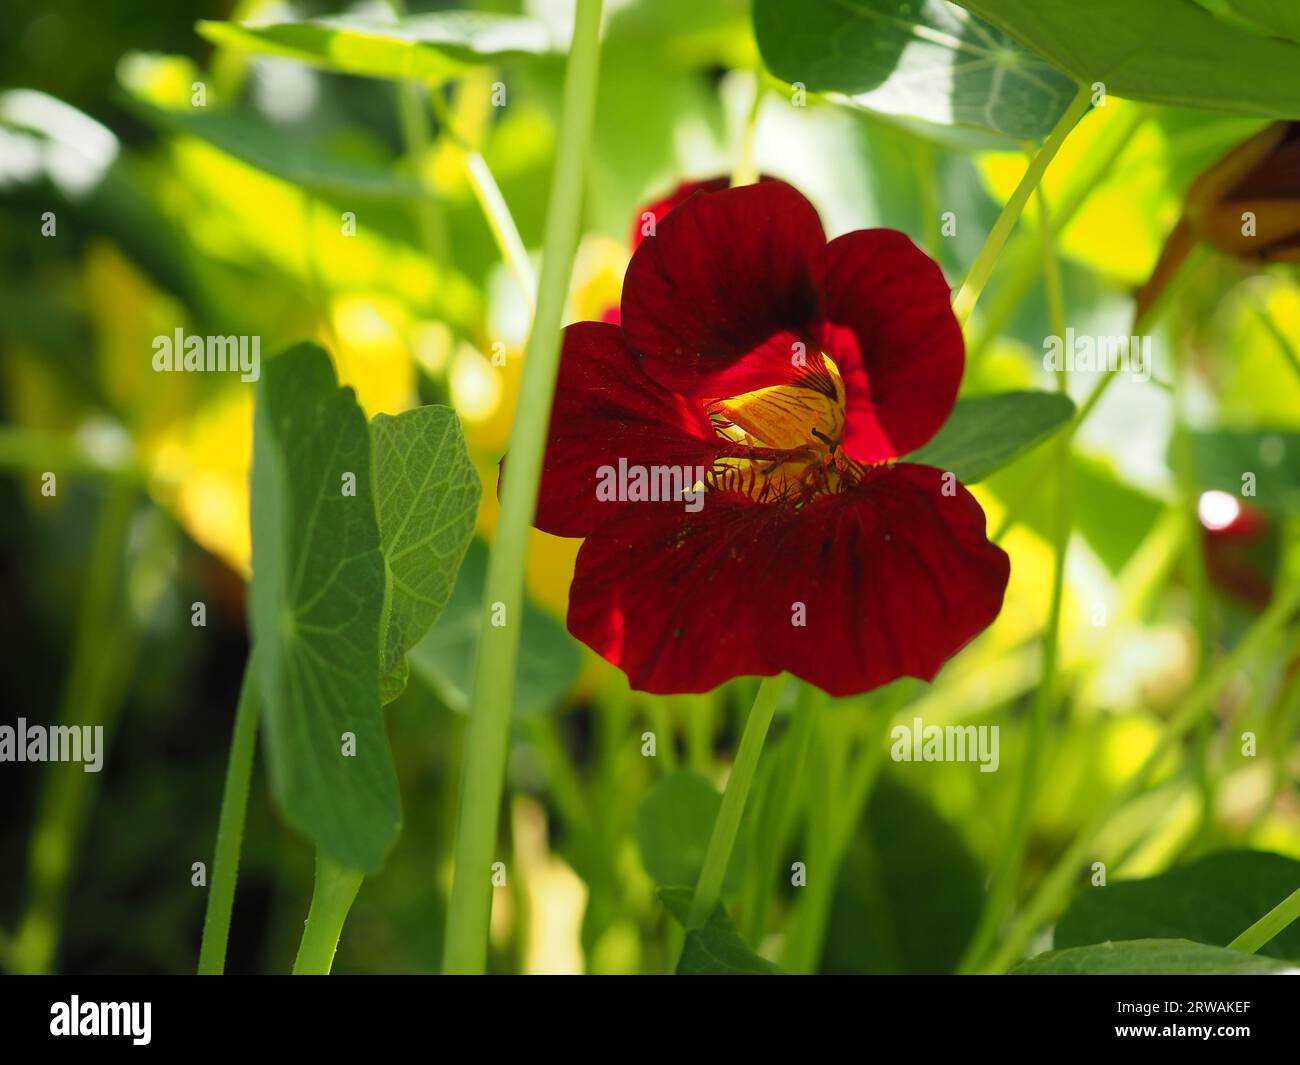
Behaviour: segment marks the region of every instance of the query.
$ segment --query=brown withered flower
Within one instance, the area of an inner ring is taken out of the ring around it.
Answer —
[[[1150,279],[1137,294],[1138,317],[1145,315],[1195,245],[1201,241],[1227,256],[1255,262],[1300,262],[1300,122],[1290,121],[1272,124],[1226,154],[1197,178],[1186,195],[1184,214],[1167,241]]]

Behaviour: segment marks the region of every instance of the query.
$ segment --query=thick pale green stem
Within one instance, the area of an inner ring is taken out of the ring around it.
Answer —
[[[1300,917],[1300,887],[1228,944],[1228,949],[1236,950],[1251,954],[1255,954]]]
[[[363,872],[340,865],[318,850],[313,895],[300,946],[293,968],[293,975],[329,975],[343,926],[364,878]]]
[[[443,970],[458,973],[481,973],[485,970],[491,899],[491,872],[508,745],[510,710],[518,654],[526,551],[534,513],[560,351],[560,329],[579,232],[585,160],[592,127],[599,60],[601,0],[578,0],[546,224],[537,308],[527,348],[506,473],[503,479],[500,515],[485,588],[484,612],[505,612],[505,625],[486,625],[477,658],[456,844],[453,886],[448,908]]]
[[[784,673],[762,681],[745,725],[742,737],[708,846],[697,884],[687,925],[689,929],[702,927],[717,904],[750,788],[766,736],[772,721],[785,680]]]
[[[1199,683],[1167,727],[1160,741],[1135,773],[1079,832],[1012,925],[1000,948],[987,965],[979,966],[984,971],[1001,972],[1014,963],[1039,926],[1055,914],[1068,896],[1080,870],[1090,858],[1096,840],[1113,816],[1143,790],[1158,766],[1166,759],[1177,743],[1209,713],[1222,690],[1275,632],[1287,624],[1300,606],[1300,583],[1296,583],[1281,594],[1212,673]]]
[[[256,687],[253,657],[251,653],[246,665],[238,703],[221,807],[198,965],[198,975],[218,975],[223,972],[238,871],[260,712],[260,702]]]
[[[1030,196],[1039,185],[1047,168],[1069,134],[1091,106],[1090,89],[1082,87],[1031,162],[1020,182],[1005,205],[971,268],[965,281],[954,298],[953,309],[959,323],[966,323],[995,267],[996,263]]]

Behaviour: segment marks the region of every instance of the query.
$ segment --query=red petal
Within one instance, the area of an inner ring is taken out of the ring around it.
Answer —
[[[938,265],[915,246],[907,236],[891,229],[853,231],[828,243],[825,256],[826,323],[821,339],[825,351],[837,362],[846,387],[846,424],[843,445],[848,455],[867,465],[906,455],[930,439],[950,414],[964,369],[964,346],[961,330],[951,310],[950,289]]]
[[[660,224],[670,211],[679,206],[697,192],[714,192],[726,189],[729,185],[729,179],[725,176],[701,181],[689,181],[680,183],[669,195],[651,203],[642,208],[634,221],[629,243],[634,250],[647,235],[647,222],[653,220],[654,226],[652,232],[657,232]]]
[[[821,273],[825,239],[816,211],[794,188],[776,180],[694,195],[665,218],[653,238],[644,240],[633,254],[625,278],[621,310],[622,326],[631,345],[644,356],[643,368],[652,378],[676,393],[709,398],[729,396],[794,380],[802,370],[793,361],[794,343],[804,343],[808,362],[818,357],[813,331],[820,316]]]
[[[618,504],[597,500],[596,490],[601,466],[617,467],[620,458],[632,465],[711,466],[719,444],[702,405],[667,392],[639,370],[637,355],[628,348],[617,325],[584,321],[566,328],[540,488],[536,527],[560,536],[584,536],[599,528]]]
[[[569,631],[627,673],[633,687],[657,693],[704,692],[738,675],[771,675],[785,669],[837,697],[868,691],[906,674],[929,680],[946,660],[998,616],[1009,573],[1008,557],[986,539],[984,515],[977,502],[954,480],[946,496],[943,472],[929,467],[904,465],[878,469],[854,492],[817,498],[803,508],[758,504],[739,494],[710,492],[696,515],[675,504],[628,506],[584,543],[578,556],[568,618]],[[803,604],[804,626],[795,625],[798,604]]]

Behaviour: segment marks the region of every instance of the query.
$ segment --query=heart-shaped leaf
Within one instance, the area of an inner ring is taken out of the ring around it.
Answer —
[[[871,799],[839,870],[820,971],[824,973],[946,973],[955,967],[978,922],[984,894],[984,873],[961,837],[923,797],[888,774],[883,774],[874,788]]]
[[[680,975],[773,975],[783,973],[779,967],[755,953],[743,940],[723,907],[719,904],[702,928],[688,931],[676,972]],[[678,922],[684,924],[690,911],[693,889],[685,887],[663,887],[658,890],[659,899]]]
[[[406,654],[433,625],[449,599],[472,535],[482,486],[468,455],[457,414],[449,407],[424,406],[393,416],[378,414],[371,423],[381,543],[389,580],[388,612],[382,662],[386,702],[400,692],[406,677]]]
[[[1051,436],[1073,416],[1074,404],[1064,395],[1039,391],[1026,391],[974,397],[958,401],[948,420],[936,435],[921,448],[904,457],[902,461],[927,465],[951,472],[964,484],[975,483],[1014,460]]]
[[[653,879],[660,885],[676,885],[695,882],[699,875],[721,802],[721,795],[707,779],[694,771],[682,770],[662,776],[643,797],[637,807],[635,833],[643,864]],[[728,866],[723,891],[727,892],[736,887],[748,861],[748,837],[743,833],[737,838]]]
[[[339,863],[369,872],[378,871],[399,830],[401,808],[380,700],[380,633],[385,604],[385,572],[374,500],[369,429],[351,390],[339,388],[329,356],[315,345],[300,345],[263,365],[256,409],[252,482],[252,584],[249,607],[258,682],[264,705],[268,762],[274,795],[287,820]]]
[[[184,112],[163,109],[141,100],[128,97],[127,106],[142,119],[161,130],[197,138],[255,168],[325,196],[352,197],[376,201],[414,199],[421,195],[421,186],[412,179],[394,175],[392,168],[344,157],[313,142],[290,127],[276,126],[250,112],[231,110]]]
[[[1300,113],[1300,44],[1264,36],[1219,19],[1189,0],[1089,0],[960,0],[961,5],[1002,29],[1083,84],[1101,83],[1108,94],[1158,103],[1275,118],[1293,118]]]
[[[765,63],[776,76],[814,91],[836,93],[849,103],[884,115],[921,120],[941,126],[974,126],[1016,139],[1040,139],[1049,133],[1078,91],[1075,83],[999,30],[945,0],[805,0],[797,5],[784,0],[754,0],[755,32]]]
[[[195,28],[211,43],[303,62],[337,73],[393,79],[444,80],[456,77],[477,64],[495,64],[562,52],[567,43],[555,40],[546,24],[532,18],[464,10],[450,10],[410,16],[400,20],[368,19],[354,15],[262,24],[200,21]]]
[[[1295,973],[1294,967],[1276,959],[1247,954],[1181,939],[1144,939],[1051,951],[1021,963],[1009,971],[1015,975],[1224,975]]]
[[[1059,949],[1116,940],[1183,938],[1223,947],[1300,886],[1300,861],[1267,852],[1236,851],[1211,855],[1187,865],[1147,879],[1117,882],[1084,891],[1075,899],[1057,926],[1054,943]],[[1260,954],[1300,962],[1300,924],[1292,924],[1259,950]]]

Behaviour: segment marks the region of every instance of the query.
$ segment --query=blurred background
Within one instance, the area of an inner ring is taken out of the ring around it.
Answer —
[[[518,279],[502,261],[465,161],[467,145],[487,162],[530,253],[540,246],[563,71],[562,55],[471,70],[443,93],[426,144],[412,134],[397,85],[213,46],[194,30],[197,19],[272,19],[365,10],[366,4],[5,0],[0,7],[0,584],[4,722],[104,724],[110,748],[101,774],[66,765],[0,765],[0,963],[14,971],[188,973],[195,965],[206,890],[191,883],[193,862],[209,862],[244,657],[252,389],[218,375],[153,373],[152,338],[173,333],[260,335],[263,358],[305,337],[324,344],[369,415],[437,402],[456,407],[485,485],[477,542],[444,618],[412,656],[412,684],[388,712],[406,819],[384,874],[365,882],[340,946],[335,972],[436,971],[440,954],[477,603],[530,312]],[[1150,752],[1167,717],[1300,563],[1300,290],[1294,271],[1201,257],[1158,322],[1152,381],[1118,380],[1075,439],[1061,676],[1020,889],[1032,886],[1080,823]],[[1017,757],[1039,673],[1052,561],[1040,455],[1031,454],[977,488],[993,530],[1016,508],[1003,542],[1013,561],[1004,614],[930,686],[903,686],[825,707],[811,758],[822,787],[783,797],[791,820],[784,856],[753,845],[733,865],[741,924],[758,944],[806,921],[803,969],[901,972],[951,969],[968,940],[1015,801]],[[567,321],[599,318],[616,305],[638,210],[684,181],[728,174],[748,136],[757,170],[795,183],[819,209],[829,236],[873,225],[903,229],[960,282],[1026,163],[1019,147],[931,137],[891,118],[814,97],[802,108],[762,67],[745,0],[610,0],[582,238]],[[577,543],[535,534],[504,828],[516,874],[493,910],[493,967],[510,972],[658,972],[677,948],[653,887],[689,876],[672,865],[722,783],[754,686],[741,680],[710,696],[646,701],[569,637],[562,623]],[[1134,290],[1148,278],[1194,176],[1263,123],[1114,101],[1085,118],[1047,174],[1048,201],[1078,204],[1058,238],[1069,323],[1081,334],[1128,335]],[[1162,769],[1158,785],[1111,827],[1103,844],[1111,877],[1149,875],[1216,848],[1245,845],[1300,857],[1298,646],[1291,631],[1226,692],[1209,727]],[[277,819],[259,762],[254,779],[227,971],[288,971],[311,893],[312,849]],[[1034,211],[1027,212],[969,329],[965,395],[1054,385],[1041,363],[1048,310]],[[1001,772],[980,774],[969,764],[868,765],[890,713],[1002,725]],[[808,902],[779,876],[829,823],[845,829],[839,877]],[[562,39],[564,0],[478,5],[535,16]],[[762,775],[748,828],[781,806],[782,793]],[[657,759],[640,756],[640,734],[652,727],[662,739]],[[1241,499],[1244,470],[1262,473],[1258,498]],[[194,124],[194,83],[206,91],[206,123]],[[771,749],[792,741],[785,707]],[[1097,383],[1079,374],[1076,400]]]

